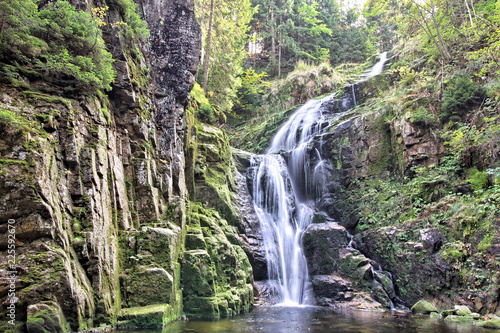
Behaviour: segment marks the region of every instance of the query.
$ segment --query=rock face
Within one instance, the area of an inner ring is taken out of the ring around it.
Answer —
[[[193,134],[193,123],[186,124],[186,110],[200,56],[200,29],[195,19],[192,1],[152,1],[141,2],[141,11],[150,31],[149,44],[131,39],[110,23],[124,21],[122,4],[110,3],[103,36],[115,60],[116,79],[109,94],[84,95],[69,99],[41,92],[21,91],[9,86],[0,86],[0,109],[13,117],[0,122],[0,251],[3,259],[0,263],[0,314],[5,318],[11,300],[16,307],[16,327],[1,323],[1,331],[39,331],[45,329],[64,332],[84,330],[104,324],[125,327],[143,327],[160,326],[179,317],[183,309],[196,315],[227,315],[247,310],[252,304],[252,271],[242,246],[246,246],[237,235],[241,216],[233,206],[238,198],[231,199],[237,189],[237,183],[218,178],[232,162],[227,140],[214,129],[200,127],[199,135]],[[210,265],[212,293],[203,294],[207,311],[196,309],[201,298],[194,298],[196,286],[190,286],[188,263]],[[211,167],[203,181],[195,181],[195,160],[205,155],[209,163],[216,163],[217,154],[223,156],[227,165],[221,164],[221,168]],[[192,155],[186,145],[193,138],[201,143],[199,153]],[[15,245],[15,263],[7,260],[9,245]],[[73,4],[90,12],[86,2],[75,0]],[[204,211],[189,200],[204,200]],[[9,242],[9,231],[15,227],[15,243]],[[15,298],[8,296],[11,285],[15,291]],[[206,224],[200,215],[210,216]],[[183,254],[185,239],[188,251]]]

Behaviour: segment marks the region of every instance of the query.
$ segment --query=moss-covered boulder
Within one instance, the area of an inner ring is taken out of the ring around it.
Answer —
[[[462,322],[473,322],[475,319],[471,316],[463,316],[455,315],[452,315],[448,316],[444,319],[446,323],[447,322],[459,323]]]
[[[438,311],[435,306],[431,303],[427,301],[423,300],[420,300],[412,306],[411,310],[413,313],[422,314],[428,314],[432,312],[438,312]]]
[[[139,230],[131,230],[121,233],[120,237],[121,259],[121,266],[123,270],[120,275],[120,286],[123,308],[131,308],[162,304],[168,304],[175,309],[180,309],[182,299],[180,295],[180,268],[177,261],[181,248],[182,242],[181,229],[171,223],[162,228],[143,227]]]
[[[486,328],[495,329],[500,330],[500,319],[494,319],[490,320],[481,322],[477,322],[476,325]]]
[[[356,250],[351,248],[346,248],[341,251],[340,264],[340,270],[343,274],[345,276],[355,281],[359,284],[365,285],[369,286],[373,278],[372,270],[372,266],[369,259]]]
[[[70,328],[59,304],[54,302],[44,302],[28,306],[26,327],[29,333],[51,333],[53,332],[62,333],[71,332]]]
[[[178,309],[167,304],[160,305],[151,305],[143,307],[122,308],[118,315],[117,328],[153,328],[160,327],[174,320],[178,317]]]
[[[467,306],[463,305],[455,305],[454,307],[456,311],[456,315],[461,316],[466,316],[471,314],[471,311]]]

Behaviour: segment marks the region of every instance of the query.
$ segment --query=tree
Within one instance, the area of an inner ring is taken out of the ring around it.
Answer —
[[[210,4],[209,19],[209,23],[207,31],[205,53],[203,71],[203,86],[202,86],[205,93],[207,92],[208,78],[209,66],[210,62],[210,58],[211,40],[212,36],[213,18],[214,4],[214,0],[211,0]]]
[[[399,2],[395,0],[370,0],[365,3],[363,10],[363,16],[365,17],[370,39],[373,44],[378,46],[379,51],[389,51],[395,44],[398,39],[398,22],[401,18],[405,9],[404,7],[400,6]]]
[[[246,57],[245,46],[249,39],[248,32],[249,28],[248,24],[252,18],[253,10],[249,0],[204,0],[200,0],[195,3],[196,13],[202,27],[203,41],[206,51],[203,55],[204,67],[203,71],[204,83],[206,91],[211,103],[220,110],[229,112],[236,97],[236,92],[241,83],[239,76],[243,71],[241,61]]]

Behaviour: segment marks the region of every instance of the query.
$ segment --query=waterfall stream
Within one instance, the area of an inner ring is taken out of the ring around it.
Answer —
[[[327,128],[328,123],[324,113],[326,107],[336,96],[332,95],[319,100],[311,100],[298,109],[277,132],[266,154],[254,157],[251,165],[254,169],[253,190],[253,202],[263,235],[268,274],[268,288],[273,289],[269,292],[275,296],[277,303],[287,305],[312,304],[312,290],[309,278],[306,259],[303,253],[301,238],[304,231],[312,221],[315,210],[314,199],[323,193],[323,161],[317,149],[316,153],[318,160],[313,164],[309,157],[309,150],[313,141]],[[368,75],[373,76],[381,73],[386,57],[385,52]],[[353,85],[350,105],[356,104]],[[350,102],[342,101],[344,107]],[[307,179],[312,175],[312,179]]]

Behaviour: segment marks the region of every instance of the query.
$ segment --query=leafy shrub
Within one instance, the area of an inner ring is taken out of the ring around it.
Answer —
[[[472,81],[471,77],[461,74],[463,75],[455,75],[446,86],[443,95],[443,102],[441,106],[442,113],[440,115],[441,121],[442,119],[445,123],[453,117],[456,119],[463,116],[473,105],[481,101],[485,95],[485,92],[483,88]]]
[[[115,24],[129,41],[137,42],[138,41],[143,41],[147,40],[150,34],[149,30],[147,29],[146,22],[143,20],[141,18],[137,12],[136,6],[133,0],[116,0],[116,2],[112,1],[108,1],[113,5],[116,4],[118,12],[120,13],[124,20],[124,22],[116,22],[121,24]]]
[[[469,169],[470,176],[468,180],[474,190],[483,190],[487,188],[488,186],[488,174],[484,171],[479,171],[476,167]]]
[[[60,88],[63,92],[84,91],[92,92],[100,89],[111,90],[110,84],[114,79],[115,73],[112,67],[112,57],[105,47],[98,21],[85,11],[78,11],[69,2],[60,0],[54,3],[50,3],[39,11],[37,4],[34,0],[11,0],[0,3],[0,17],[3,22],[0,38],[0,58],[2,75],[15,79],[26,77],[33,81],[41,79]]]
[[[410,113],[409,118],[410,123],[418,125],[427,125],[432,124],[436,122],[436,119],[434,115],[427,110],[422,106],[419,106],[417,110]]]
[[[202,104],[204,105],[200,105],[198,109],[197,108],[196,116],[200,121],[205,122],[211,124],[215,123],[217,119],[214,114],[213,110],[210,104]]]
[[[203,122],[210,124],[214,124],[217,122],[222,123],[226,123],[226,117],[224,113],[211,105],[203,90],[199,84],[196,82],[193,88],[190,93],[192,98],[195,102],[190,104],[190,108],[194,113],[197,119]]]

